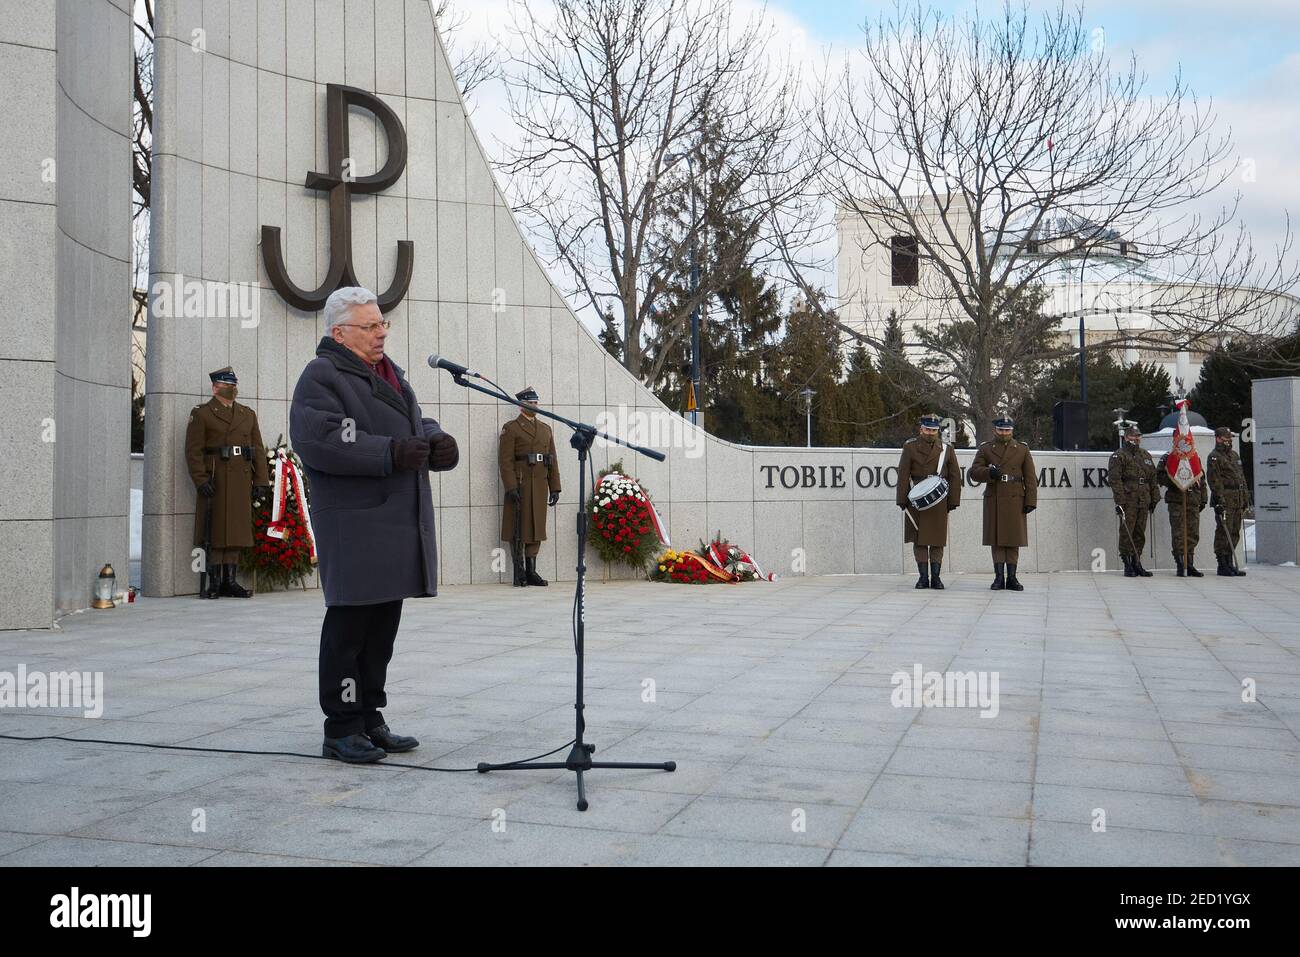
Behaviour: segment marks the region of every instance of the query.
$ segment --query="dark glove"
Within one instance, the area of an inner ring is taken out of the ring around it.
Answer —
[[[1022,510],[1023,514],[1028,514],[1032,512],[1036,509],[1036,506],[1030,505],[1023,505]]]
[[[446,471],[452,469],[458,464],[459,456],[458,447],[455,439],[444,432],[430,439],[430,450],[428,462],[428,467],[434,471]]]
[[[990,480],[998,480],[1001,474],[1000,468],[996,465],[989,465],[988,472]]]
[[[1115,514],[1121,517],[1124,513],[1124,510],[1122,506],[1116,503],[1115,508]]]
[[[424,467],[430,456],[430,445],[425,439],[412,437],[393,441],[392,448],[392,460],[394,470],[413,471]]]
[[[210,479],[197,487],[198,493],[206,497],[210,498],[215,495],[215,488]]]
[[[560,496],[560,491],[552,491],[549,496],[548,501],[548,506],[553,506],[558,503]]]
[[[271,485],[255,485],[253,490],[254,494],[254,499],[258,501],[264,500],[270,497],[271,491]]]
[[[518,488],[511,488],[506,491],[506,499],[511,502],[518,502],[521,497],[520,492]]]

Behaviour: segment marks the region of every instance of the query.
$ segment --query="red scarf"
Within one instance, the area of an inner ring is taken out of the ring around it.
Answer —
[[[402,394],[400,384],[391,362],[385,354],[376,365],[371,365],[367,364],[374,373],[390,385],[398,395]]]

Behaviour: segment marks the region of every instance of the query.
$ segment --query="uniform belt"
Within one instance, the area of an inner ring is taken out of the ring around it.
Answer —
[[[1010,482],[1014,481],[1023,483],[1024,479],[1022,476],[1014,476],[1003,473],[999,475],[999,482]]]
[[[255,447],[249,446],[222,446],[218,447],[205,447],[204,452],[210,454],[219,454],[223,459],[227,459],[233,456],[250,456],[253,454]]]
[[[525,454],[515,454],[515,460],[525,462],[529,464],[551,464],[552,460],[552,456],[548,453],[527,453]]]

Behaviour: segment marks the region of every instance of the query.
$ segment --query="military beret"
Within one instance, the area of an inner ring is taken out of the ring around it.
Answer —
[[[210,380],[214,383],[222,382],[223,383],[237,384],[237,377],[232,367],[227,366],[223,368],[209,373]]]

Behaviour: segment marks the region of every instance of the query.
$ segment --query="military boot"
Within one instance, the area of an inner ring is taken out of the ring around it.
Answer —
[[[929,564],[925,562],[917,562],[917,566],[919,574],[919,578],[914,587],[917,589],[926,589],[930,588],[929,571]]]
[[[512,545],[511,549],[512,561],[513,587],[522,587],[528,584],[525,573],[525,568],[523,557],[519,554],[517,549]]]
[[[236,577],[237,565],[228,563],[221,566],[222,576],[220,587],[220,595],[224,597],[251,598],[253,594],[238,584]]]
[[[1176,569],[1176,577],[1186,577],[1186,574],[1183,561],[1180,557],[1176,556],[1174,558]]]
[[[220,595],[220,571],[222,566],[218,565],[211,565],[206,573],[204,586],[204,590],[200,592],[199,598],[210,599],[217,599]]]
[[[1153,573],[1145,569],[1141,562],[1139,557],[1135,556],[1132,559],[1133,567],[1135,572],[1138,577],[1153,577]]]
[[[990,587],[990,590],[1005,590],[1005,579],[1004,577],[1005,563],[994,563],[995,577],[993,582]]]
[[[1194,563],[1194,559],[1190,556],[1189,556],[1186,568],[1186,573],[1188,577],[1204,577],[1202,572],[1195,568]]]
[[[1124,568],[1124,577],[1130,578],[1139,576],[1134,566],[1135,563],[1131,556],[1125,555],[1121,555]]]
[[[1008,563],[1007,566],[1007,573],[1005,585],[1007,590],[1019,591],[1023,591],[1024,587],[1018,580],[1016,576],[1017,565]]]
[[[549,583],[538,574],[536,570],[536,557],[526,557],[526,570],[525,574],[526,584],[530,586],[547,586]]]
[[[943,589],[946,588],[940,578],[941,563],[935,562],[929,563],[930,575],[930,587],[933,589]]]
[[[1230,577],[1235,574],[1230,565],[1226,556],[1217,554],[1216,558],[1218,567],[1217,568],[1216,574],[1220,576],[1226,576]]]

